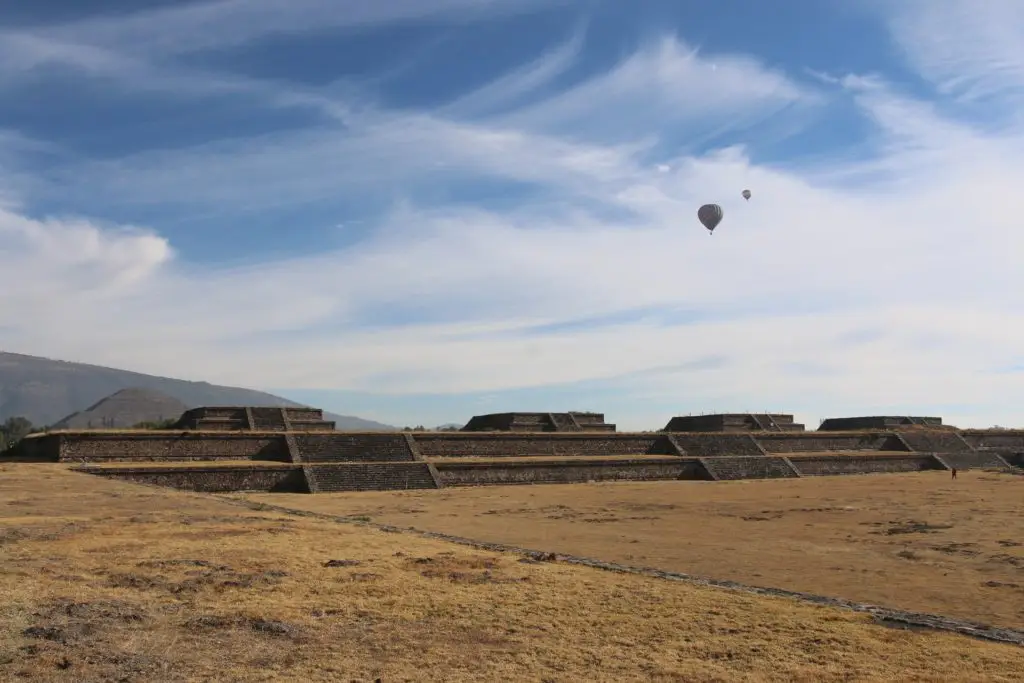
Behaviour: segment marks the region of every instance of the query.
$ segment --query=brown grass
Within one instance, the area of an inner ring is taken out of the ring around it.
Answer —
[[[867,617],[832,609],[554,563],[524,564],[512,555],[483,552],[416,537],[276,513],[254,512],[201,495],[155,489],[67,471],[63,465],[0,465],[0,680],[53,681],[540,681],[880,681],[1021,680],[1024,676],[1023,648],[981,642],[958,636],[893,630],[871,624]]]
[[[737,581],[748,584],[789,589],[1020,628],[1024,627],[1024,520],[1020,506],[1024,496],[1024,477],[970,470],[951,482],[948,472],[806,478],[770,481],[704,482],[683,481],[463,488],[429,491],[306,496],[277,494],[248,496],[256,500],[332,514],[365,516],[376,522],[425,529],[478,539]]]

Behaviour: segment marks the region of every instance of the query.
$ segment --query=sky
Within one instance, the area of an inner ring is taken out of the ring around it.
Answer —
[[[958,426],[1024,425],[1024,191],[1024,4],[1016,0],[835,0],[719,0],[713,3],[628,0],[54,0],[0,4],[0,349],[267,391],[330,410],[399,425],[459,423],[488,412],[593,410],[625,429],[660,429],[674,414],[783,411],[814,428],[825,417],[888,414],[937,415]],[[725,218],[712,236],[696,220],[703,203],[720,203]]]

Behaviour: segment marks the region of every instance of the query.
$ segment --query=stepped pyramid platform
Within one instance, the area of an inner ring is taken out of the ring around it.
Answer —
[[[460,430],[466,432],[485,432],[492,431],[515,432],[616,432],[616,426],[605,422],[604,413],[582,412],[569,411],[564,413],[518,412],[487,414],[475,416]]]
[[[828,418],[823,421],[817,431],[841,431],[863,429],[896,429],[900,427],[915,426],[938,427],[942,426],[942,417],[902,416],[864,416],[859,417]]]
[[[550,413],[507,413],[502,416],[548,416],[547,431],[540,430],[534,421],[532,431],[391,432],[334,432],[317,409],[209,407],[188,411],[173,430],[61,430],[31,435],[0,456],[2,461],[63,462],[91,474],[198,491],[281,491],[319,493],[465,486],[606,481],[775,479],[807,476],[1024,466],[1024,430],[970,430],[914,425],[897,430],[824,431],[806,432],[792,427],[791,416],[772,414],[775,430],[750,429],[750,423],[764,425],[763,416],[746,415],[747,421],[733,430],[619,433],[598,414],[570,413],[579,429],[565,430]],[[585,431],[586,415],[604,431]],[[668,426],[679,427],[676,417]]]
[[[185,411],[171,429],[202,431],[332,431],[336,428],[334,421],[323,420],[323,410],[314,408],[290,407],[243,407],[216,406],[212,407],[199,407]]]
[[[663,429],[664,432],[747,432],[751,431],[800,432],[805,431],[805,425],[794,422],[794,416],[790,414],[767,414],[738,413],[734,414],[715,414],[691,416],[677,416],[672,418]]]

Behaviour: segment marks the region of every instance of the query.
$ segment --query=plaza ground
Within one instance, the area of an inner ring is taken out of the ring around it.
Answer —
[[[480,551],[439,541],[283,513],[257,512],[208,496],[147,487],[71,472],[64,465],[0,464],[0,679],[40,681],[432,681],[881,681],[1020,680],[1024,675],[1024,648],[938,633],[897,630],[875,625],[868,616],[824,607],[558,563],[524,563],[515,554]],[[607,502],[639,500],[624,490],[581,486],[602,493]],[[473,499],[489,491],[434,491],[436,504],[461,494]],[[383,507],[387,500],[356,495],[348,505]],[[520,505],[513,497],[478,506],[485,512]],[[425,506],[413,496],[392,496],[397,507]],[[560,487],[537,487],[514,494],[550,496]],[[616,522],[582,522],[578,528],[610,526]],[[289,496],[270,496],[275,504],[298,501]],[[633,516],[660,516],[662,512],[636,510]],[[522,512],[508,524],[529,524]],[[490,495],[513,496],[505,488]]]
[[[679,481],[458,488],[423,491],[315,495],[251,495],[246,498],[329,514],[363,516],[377,522],[634,565],[653,567],[755,585],[807,592],[1024,629],[1024,476],[977,471],[961,472],[955,481],[944,471],[914,473],[722,482]]]

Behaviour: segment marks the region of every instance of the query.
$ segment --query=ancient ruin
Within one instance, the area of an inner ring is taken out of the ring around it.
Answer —
[[[323,420],[323,410],[314,408],[274,407],[220,407],[201,407],[185,411],[171,429],[199,431],[264,431],[282,432],[331,431],[335,430],[335,422]]]
[[[597,413],[511,413],[473,417],[462,432],[339,432],[313,408],[206,407],[187,411],[172,430],[131,430],[55,431],[26,437],[4,459],[72,463],[81,472],[197,491],[248,491],[329,492],[510,484],[683,479],[701,480],[756,479],[948,469],[995,468],[1024,465],[1024,430],[964,430],[916,424],[911,428],[807,432],[788,415],[736,414],[673,418],[661,432],[619,433]],[[572,428],[559,421],[558,415],[574,417]]]
[[[767,414],[737,413],[735,414],[712,414],[692,416],[681,416],[673,417],[662,431],[669,432],[711,432],[792,431],[805,431],[805,425],[794,422],[794,416],[790,414]]]
[[[920,426],[937,427],[942,426],[942,417],[901,416],[866,416],[859,417],[827,418],[819,425],[819,431],[840,431],[860,429],[891,429],[910,426]]]
[[[582,412],[569,412],[563,413],[532,413],[528,412],[500,413],[475,416],[460,430],[474,432],[498,431],[525,432],[616,432],[616,425],[606,423],[602,413]]]

